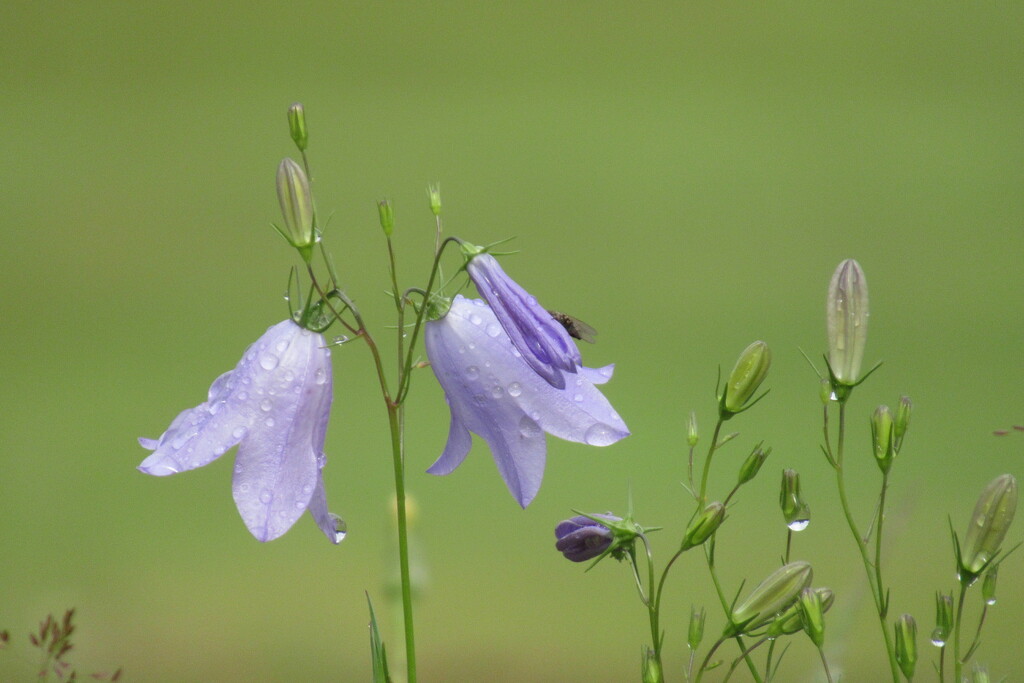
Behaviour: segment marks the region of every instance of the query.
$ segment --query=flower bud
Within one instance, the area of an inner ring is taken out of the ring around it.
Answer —
[[[834,396],[832,388],[831,380],[826,378],[822,378],[819,385],[819,397],[823,405],[827,405],[830,401],[834,400]]]
[[[778,615],[774,621],[770,624],[765,635],[772,640],[782,635],[791,635],[803,629],[805,622],[801,605],[799,600]],[[824,587],[814,588],[819,597],[823,614],[827,612],[834,602],[834,594],[831,589]]]
[[[995,593],[998,574],[998,569],[999,565],[995,564],[986,572],[984,578],[982,586],[982,593],[985,603],[990,606],[996,604],[996,598]]]
[[[902,395],[897,406],[893,427],[893,433],[894,449],[897,454],[900,451],[903,439],[909,426],[912,409],[912,403],[909,397]]]
[[[891,468],[894,456],[893,425],[893,416],[889,406],[881,405],[873,413],[870,421],[874,455],[877,463],[883,474],[888,474]]]
[[[972,583],[988,565],[1001,548],[1002,543],[1014,516],[1017,502],[1017,481],[1011,474],[1004,474],[994,479],[984,490],[977,501],[968,530],[961,548],[961,579]]]
[[[706,612],[704,608],[691,607],[691,613],[688,631],[688,638],[687,642],[690,649],[694,651],[698,649],[703,639],[704,629],[706,617]]]
[[[557,525],[555,531],[556,539],[556,549],[572,562],[582,562],[598,557],[610,549],[614,536],[612,529],[596,521],[581,515],[562,522]],[[614,519],[609,515],[594,515],[599,518]]]
[[[644,653],[642,667],[642,683],[663,683],[664,679],[661,665],[654,651],[648,648]]]
[[[693,520],[687,530],[682,543],[682,550],[684,551],[703,544],[719,527],[725,519],[725,506],[719,502],[711,502],[702,513]]]
[[[808,504],[801,498],[799,474],[793,469],[785,469],[783,474],[780,492],[780,506],[789,529],[793,531],[801,531],[808,527],[810,516],[810,509]]]
[[[277,173],[277,192],[286,230],[282,233],[292,245],[301,251],[308,251],[315,241],[313,226],[313,203],[308,178],[300,166],[290,158],[286,158],[280,163]]]
[[[971,683],[991,683],[991,679],[988,672],[987,667],[976,662],[972,667]]]
[[[821,648],[824,642],[824,624],[823,617],[824,609],[820,595],[815,589],[805,588],[801,591],[798,601],[804,629],[816,647]]]
[[[868,315],[868,293],[865,276],[859,264],[854,259],[847,259],[838,266],[831,279],[827,300],[827,324],[829,347],[829,364],[833,378],[837,383],[848,386],[854,386],[859,378],[866,338]]]
[[[755,341],[742,352],[727,381],[720,402],[720,414],[723,419],[727,419],[740,412],[751,399],[765,378],[769,369],[771,361],[771,353],[766,343],[762,341]]]
[[[723,637],[731,637],[739,633],[747,633],[771,621],[781,612],[794,603],[802,590],[809,585],[812,577],[812,569],[810,563],[803,561],[798,561],[782,566],[761,582],[742,603],[733,610],[730,619],[730,624],[726,627]]]
[[[697,445],[699,438],[696,412],[691,410],[687,426],[687,441],[691,449]]]
[[[300,103],[294,103],[289,108],[287,112],[290,135],[297,147],[301,151],[306,151],[308,144],[308,134],[303,105]]]
[[[742,485],[754,479],[771,452],[770,446],[767,450],[762,450],[759,444],[748,456],[740,468],[738,478],[738,485]]]
[[[895,636],[895,652],[896,660],[905,677],[909,680],[913,679],[917,658],[916,642],[917,632],[916,622],[910,614],[902,614],[896,621],[894,626]]]
[[[442,207],[440,188],[439,183],[433,183],[428,186],[429,203],[431,211],[435,217],[440,215]]]
[[[380,224],[382,229],[388,238],[392,235],[394,227],[394,210],[389,200],[385,199],[378,202],[378,208]]]
[[[952,595],[946,595],[936,592],[936,626],[931,635],[931,643],[937,647],[944,647],[952,630],[953,624],[953,602]]]

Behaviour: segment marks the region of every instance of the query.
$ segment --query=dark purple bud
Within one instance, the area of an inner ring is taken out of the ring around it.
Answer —
[[[555,528],[556,542],[556,549],[572,562],[583,562],[597,557],[606,551],[612,544],[614,537],[612,529],[588,517],[580,515],[561,522]],[[594,515],[614,522],[620,522],[620,518],[610,515]]]

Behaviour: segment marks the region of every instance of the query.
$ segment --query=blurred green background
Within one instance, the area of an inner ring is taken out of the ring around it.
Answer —
[[[648,627],[626,567],[609,562],[586,574],[553,551],[552,527],[573,509],[623,512],[629,488],[640,522],[669,527],[654,538],[657,556],[666,559],[691,509],[684,491],[684,424],[691,408],[711,430],[716,372],[756,338],[775,350],[768,400],[728,425],[742,434],[722,455],[711,487],[724,495],[746,450],[762,438],[775,449],[760,478],[741,496],[719,538],[719,560],[730,591],[774,569],[786,538],[776,495],[781,468],[798,468],[814,517],[795,550],[840,597],[826,637],[834,668],[848,681],[883,680],[886,671],[859,561],[837,511],[831,475],[821,455],[817,381],[800,354],[824,351],[824,289],[837,262],[855,256],[868,274],[872,311],[866,363],[886,363],[853,397],[850,482],[865,527],[880,476],[867,453],[867,415],[905,392],[915,400],[914,424],[894,476],[886,562],[894,614],[912,612],[921,624],[922,678],[930,674],[934,590],[954,587],[947,514],[962,531],[980,489],[1000,472],[1023,473],[1024,433],[995,438],[993,430],[1024,421],[1021,354],[1024,234],[1024,6],[1019,3],[388,3],[13,3],[0,5],[3,255],[0,384],[0,623],[17,642],[0,656],[0,680],[26,680],[35,660],[23,636],[48,612],[78,607],[77,663],[84,672],[123,666],[129,681],[367,681],[369,665],[365,590],[373,597],[393,656],[402,644],[388,595],[395,553],[388,512],[391,481],[385,416],[364,347],[349,345],[335,352],[335,408],[328,437],[328,499],[352,531],[341,547],[330,547],[307,517],[275,543],[259,544],[244,529],[230,495],[231,457],[178,477],[151,479],[134,470],[145,454],[135,437],[155,437],[286,310],[282,297],[293,256],[268,226],[279,219],[273,173],[290,146],[284,112],[294,100],[306,104],[319,210],[332,216],[326,235],[348,289],[383,339],[389,326],[385,257],[374,201],[394,200],[402,284],[423,285],[433,236],[425,185],[441,181],[447,231],[478,243],[516,236],[506,269],[550,307],[575,314],[600,329],[599,344],[582,349],[588,365],[618,363],[606,392],[634,434],[607,450],[550,440],[546,479],[537,500],[523,512],[508,495],[482,442],[449,478],[421,474],[443,447],[448,414],[433,378],[424,372],[408,405],[409,485],[418,507],[415,542],[425,579],[417,609],[421,678],[425,681],[636,681]],[[1019,676],[1024,562],[1013,556],[1000,575],[1000,595],[978,656],[998,675]],[[665,599],[669,680],[681,681],[689,605],[715,603],[697,556],[680,563]],[[817,681],[820,669],[805,637],[788,654],[781,680]]]

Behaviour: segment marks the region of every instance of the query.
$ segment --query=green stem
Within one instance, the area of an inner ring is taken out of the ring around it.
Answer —
[[[407,683],[416,683],[416,666],[412,603],[411,578],[409,563],[406,500],[404,478],[404,457],[402,432],[403,414],[403,406],[388,402],[389,424],[391,435],[395,487],[399,553],[407,670]]]
[[[726,598],[715,568],[714,554],[716,535],[713,535],[705,544],[705,556],[711,577],[724,612],[727,618],[731,620],[731,606]],[[763,683],[762,679],[745,645],[741,634],[736,634],[734,637],[740,650],[742,657],[745,661],[754,679],[758,683]]]
[[[885,621],[885,608],[884,599],[869,557],[865,541],[861,535],[854,520],[847,497],[843,475],[845,432],[845,402],[840,402],[838,434],[834,468],[836,472],[837,489],[839,493],[842,510],[854,539],[862,560],[876,607],[889,661],[893,683],[900,683],[899,670],[891,637]]]
[[[651,633],[655,660],[660,677],[657,683],[663,683],[663,670],[661,658],[661,650],[662,640],[660,634],[659,613],[662,584],[659,584],[656,594],[644,597],[641,590],[642,598],[648,608]],[[652,553],[645,535],[641,534],[640,537],[645,549],[648,569],[648,585],[654,588],[654,570]],[[663,580],[668,568],[662,576]],[[635,557],[634,560],[634,572],[635,570]]]
[[[818,650],[826,675],[828,683],[833,683],[833,681],[824,651],[822,647],[819,647]]]
[[[720,417],[716,424],[712,438],[705,461],[702,474],[700,493],[698,501],[698,515],[706,504],[706,495],[710,466],[713,455],[717,448],[719,435],[724,421]]]
[[[960,647],[962,618],[967,586],[965,582],[961,579],[960,584],[960,592],[955,620],[954,643],[954,681],[958,682],[962,680],[962,665]]]

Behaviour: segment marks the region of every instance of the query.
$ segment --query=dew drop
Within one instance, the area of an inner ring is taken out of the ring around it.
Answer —
[[[482,324],[483,320],[478,314],[472,313],[469,318],[470,322],[475,325],[479,325]]]
[[[987,605],[991,606],[996,604],[996,597],[992,597],[987,599],[985,601]]]
[[[491,323],[486,326],[485,331],[488,336],[495,338],[499,336],[501,332],[501,326],[495,323]]]
[[[264,490],[259,497],[260,502],[264,504],[268,504],[272,501],[273,497],[272,493],[268,490]]]
[[[583,400],[583,395],[579,393],[578,393],[573,396],[573,400],[576,402],[582,402]]]
[[[273,405],[271,399],[263,399],[259,405],[261,410],[268,413],[272,409]]]
[[[240,439],[244,438],[248,431],[246,427],[241,426],[234,429],[232,433],[232,437],[236,439]]]
[[[213,454],[217,457],[221,456],[228,448],[223,445],[219,445],[213,449]]]
[[[297,500],[294,504],[294,506],[297,510],[301,510],[305,509],[306,505],[302,502]]]
[[[935,646],[940,648],[945,646],[946,642],[944,638],[936,637],[932,637],[930,642]]]
[[[334,543],[337,544],[342,542],[345,538],[347,534],[347,524],[340,516],[333,513],[327,513],[333,525],[334,535]]]
[[[279,358],[273,354],[265,353],[260,356],[259,363],[263,369],[268,371],[276,368],[279,362]]]
[[[608,378],[612,377],[614,370],[611,366],[606,366],[599,369],[599,374],[604,377]]]
[[[302,489],[303,493],[305,494],[309,494],[313,491],[313,486],[310,484],[305,484]]]
[[[290,383],[294,381],[295,375],[293,371],[287,369],[283,376],[283,381]]]
[[[322,368],[318,368],[315,373],[314,380],[317,385],[321,385],[325,383],[327,379],[327,375],[326,371]]]
[[[499,386],[496,386],[491,389],[491,394],[494,399],[500,399],[504,394],[503,388]]]
[[[479,376],[479,368],[476,366],[468,366],[465,371],[468,379],[473,380],[477,379]]]
[[[806,529],[809,525],[810,521],[809,519],[796,519],[787,525],[790,530],[796,532],[802,531]]]
[[[522,393],[522,388],[521,384],[517,382],[512,382],[507,388],[509,395],[513,397],[519,397]]]
[[[617,441],[614,430],[604,423],[595,423],[584,433],[584,442],[589,445],[598,446],[607,446]]]
[[[250,489],[250,485],[246,483],[244,483],[240,485],[239,489],[241,493],[247,493]]]
[[[242,391],[238,393],[237,398],[239,402],[245,402],[248,398],[248,393],[244,391]]]
[[[272,427],[275,425],[275,421],[273,417],[269,417],[265,420],[264,424],[268,427]]]
[[[525,415],[520,418],[519,425],[519,429],[520,433],[523,438],[536,438],[542,435],[543,432],[540,426],[534,420]]]

